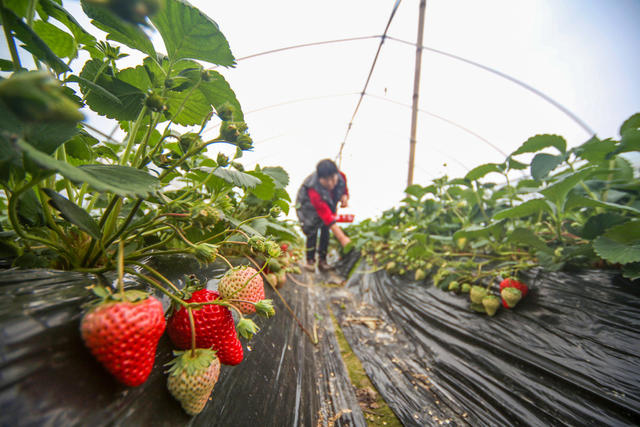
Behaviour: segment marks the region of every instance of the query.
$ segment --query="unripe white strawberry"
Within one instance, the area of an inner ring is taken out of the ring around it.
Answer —
[[[238,266],[227,271],[218,284],[218,292],[223,299],[250,301],[248,302],[241,302],[234,303],[242,313],[247,314],[255,313],[255,306],[249,302],[256,303],[261,300],[265,299],[265,295],[263,281],[261,276],[254,268],[247,266]]]
[[[174,353],[177,357],[170,362],[171,367],[167,381],[167,387],[172,396],[180,402],[182,407],[187,414],[191,415],[195,415],[201,412],[206,405],[210,395],[218,379],[220,371],[220,363],[214,351],[207,349],[194,349],[196,350],[174,351]]]

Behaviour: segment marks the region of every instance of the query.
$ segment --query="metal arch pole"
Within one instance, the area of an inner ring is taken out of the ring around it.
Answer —
[[[413,180],[415,157],[418,110],[419,92],[421,72],[422,53],[422,49],[424,29],[424,24],[426,4],[426,0],[421,0],[419,6],[419,15],[418,30],[416,46],[416,53],[414,79],[411,122],[410,147],[407,185],[409,186],[413,184]]]

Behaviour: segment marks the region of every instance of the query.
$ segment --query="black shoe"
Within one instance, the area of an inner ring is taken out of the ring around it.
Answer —
[[[318,267],[320,271],[325,272],[331,271],[335,269],[324,260],[320,260],[318,263]]]

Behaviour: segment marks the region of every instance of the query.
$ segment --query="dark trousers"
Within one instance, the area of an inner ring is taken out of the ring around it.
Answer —
[[[329,227],[323,225],[319,229],[320,235],[319,244],[317,245],[318,235],[318,229],[316,229],[311,233],[306,235],[306,259],[309,261],[315,261],[315,257],[316,247],[317,246],[318,255],[320,260],[326,261],[329,239]]]

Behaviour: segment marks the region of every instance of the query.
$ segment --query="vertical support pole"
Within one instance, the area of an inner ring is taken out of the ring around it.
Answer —
[[[418,109],[419,93],[421,70],[423,37],[424,29],[424,24],[426,4],[426,0],[421,0],[419,6],[419,15],[418,30],[416,46],[416,53],[414,79],[413,97],[412,104],[411,128],[410,141],[410,149],[407,186],[413,185],[413,179],[415,158],[416,138],[417,129]]]

